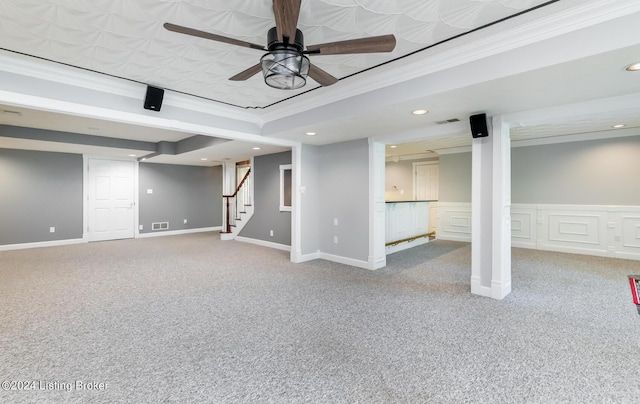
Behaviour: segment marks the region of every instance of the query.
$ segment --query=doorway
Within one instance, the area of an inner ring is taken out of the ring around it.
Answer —
[[[432,162],[418,162],[413,163],[414,169],[413,171],[414,175],[414,200],[438,200],[439,176],[439,164]]]
[[[89,241],[99,241],[130,238],[134,238],[135,216],[135,162],[122,160],[112,160],[96,158],[89,158],[87,166],[88,173],[87,190],[87,237]]]

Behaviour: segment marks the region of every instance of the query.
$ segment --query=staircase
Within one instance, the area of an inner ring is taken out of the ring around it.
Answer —
[[[223,220],[223,230],[221,233],[221,240],[233,240],[240,232],[254,213],[253,198],[253,182],[251,174],[251,169],[249,169],[242,180],[237,187],[233,195],[223,195],[223,207],[224,211]]]

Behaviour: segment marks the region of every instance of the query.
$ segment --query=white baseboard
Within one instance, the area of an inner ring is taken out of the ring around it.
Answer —
[[[18,244],[4,245],[0,245],[0,251],[4,251],[26,249],[46,247],[51,247],[69,245],[87,243],[86,239],[69,239],[67,240],[60,240],[40,242],[22,243]]]
[[[471,293],[474,294],[485,297],[487,297],[491,298],[492,296],[492,292],[491,287],[484,286],[480,284],[480,279],[472,276],[471,279],[470,283],[471,287]]]
[[[291,251],[291,246],[272,242],[256,239],[249,238],[240,236],[235,236],[234,240],[242,242],[247,243],[263,246],[289,252]]]
[[[320,253],[318,250],[317,252],[309,254],[303,254],[300,252],[296,253],[296,255],[292,257],[292,262],[295,263],[301,263],[317,259],[320,259]]]
[[[370,269],[369,262],[363,260],[359,260],[330,254],[321,252],[318,253],[318,258],[334,262],[352,266],[361,268],[366,269]]]
[[[221,226],[213,227],[190,229],[170,231],[164,231],[149,233],[141,233],[136,235],[136,238],[146,238],[166,236],[170,236],[188,234],[206,232],[219,231],[223,230]]]
[[[368,269],[372,270],[376,270],[382,268],[386,266],[386,253],[384,256],[380,257],[377,259],[374,257],[370,256],[368,260],[369,264],[369,265]]]
[[[292,262],[297,263],[301,263],[317,259],[322,259],[328,261],[334,262],[347,265],[365,269],[373,270],[383,267],[379,265],[378,267],[379,263],[360,260],[335,255],[321,252],[322,251],[316,251],[318,252],[307,254],[296,254],[296,256],[292,258]]]

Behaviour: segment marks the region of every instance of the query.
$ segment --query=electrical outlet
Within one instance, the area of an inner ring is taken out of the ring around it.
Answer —
[[[272,230],[270,230],[270,237],[273,237],[274,235],[274,231]]]
[[[139,230],[142,231],[143,229],[143,225],[141,225],[143,224],[139,225]]]
[[[187,224],[188,221],[186,220],[188,219],[184,219],[184,224]]]
[[[336,236],[334,236],[333,239],[334,244],[338,244],[338,237]]]
[[[147,194],[153,194],[153,189],[147,189]]]
[[[51,232],[49,233],[55,233],[55,227],[50,227],[49,231]]]
[[[338,219],[336,218],[334,218],[333,223],[334,226],[338,226]]]

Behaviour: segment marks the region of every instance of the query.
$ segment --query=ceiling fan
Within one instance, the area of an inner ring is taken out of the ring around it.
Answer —
[[[307,56],[364,53],[391,52],[395,47],[396,41],[394,35],[386,35],[334,42],[304,47],[303,33],[297,28],[297,24],[300,11],[301,0],[273,0],[273,8],[276,26],[268,31],[267,38],[267,47],[190,28],[168,23],[163,24],[167,30],[180,33],[258,50],[266,51],[258,63],[228,79],[234,81],[244,81],[262,71],[267,85],[280,89],[296,89],[305,85],[307,75],[323,86],[328,86],[336,83],[338,79],[309,62]]]

